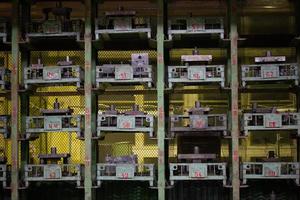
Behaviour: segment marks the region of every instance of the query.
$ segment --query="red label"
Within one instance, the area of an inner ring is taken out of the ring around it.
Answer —
[[[131,128],[131,123],[128,121],[126,121],[122,123],[122,127],[125,128]]]
[[[267,72],[266,71],[265,76],[269,78],[273,77],[273,72],[269,71],[271,72]]]
[[[119,79],[128,79],[128,74],[125,72],[121,72],[119,75]]]
[[[271,170],[268,170],[267,175],[267,176],[271,176],[272,177],[276,176],[276,172]]]
[[[122,178],[127,179],[129,178],[129,174],[126,172],[125,172],[121,174]]]
[[[195,125],[194,123],[195,128],[204,128],[205,126],[205,121],[201,119],[202,120],[196,120]]]
[[[275,121],[271,121],[270,123],[269,121],[269,127],[273,127],[271,128],[276,127],[276,122]]]
[[[201,171],[195,171],[194,174],[194,176],[200,178],[198,177],[203,177],[201,173]]]

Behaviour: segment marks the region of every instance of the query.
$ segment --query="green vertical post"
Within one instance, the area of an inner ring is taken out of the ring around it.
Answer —
[[[11,162],[12,167],[11,176],[11,200],[19,200],[18,185],[19,181],[18,170],[18,128],[19,123],[18,118],[19,105],[18,92],[19,67],[19,0],[12,0],[13,5],[12,27],[12,64],[11,87],[11,102],[12,106],[11,121],[11,148],[12,148],[11,152],[12,164]]]
[[[295,1],[294,4],[295,17],[296,25],[296,31],[298,38],[300,35],[300,15],[299,11],[300,7],[300,1]],[[296,141],[297,139],[297,162],[300,162],[300,140],[297,136]],[[297,107],[297,112],[300,112],[300,93],[299,89],[296,93]],[[296,62],[299,63],[300,63],[300,51],[299,44],[297,44],[298,46],[296,48]],[[300,71],[300,66],[298,69],[298,74]]]
[[[231,124],[232,146],[231,150],[232,160],[232,196],[233,200],[240,200],[240,192],[239,165],[239,133],[240,135],[239,128],[239,118],[238,114],[239,109],[238,105],[239,95],[238,69],[238,43],[237,20],[237,0],[229,0],[230,30],[230,50],[231,84]]]
[[[157,128],[158,148],[158,200],[165,200],[165,178],[166,180],[165,173],[165,125],[164,90],[164,76],[165,72],[164,67],[164,0],[158,0],[157,24],[157,81],[157,96],[158,118]]]
[[[95,196],[92,185],[93,181],[92,179],[94,160],[92,151],[93,147],[92,134],[94,130],[95,122],[93,113],[96,113],[92,110],[93,108],[93,98],[92,92],[93,78],[93,65],[92,38],[92,0],[85,0],[85,32],[84,36],[85,50],[85,65],[84,69],[85,73],[84,92],[85,96],[85,129],[84,133],[85,143],[85,170],[84,176],[85,174],[84,181],[84,196],[85,200],[91,200],[95,198]]]

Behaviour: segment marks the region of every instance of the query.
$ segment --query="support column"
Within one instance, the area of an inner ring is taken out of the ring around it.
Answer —
[[[90,200],[95,199],[95,194],[93,190],[93,175],[97,172],[94,171],[95,163],[95,153],[93,153],[95,142],[92,141],[92,133],[94,133],[96,124],[95,123],[96,119],[95,118],[95,111],[96,107],[92,105],[95,103],[94,98],[95,97],[92,93],[92,87],[95,77],[93,76],[93,72],[95,67],[95,63],[93,61],[92,36],[92,0],[85,0],[85,33],[84,37],[85,49],[85,65],[84,69],[85,73],[84,92],[85,96],[85,129],[84,133],[85,143],[85,171],[84,176],[85,174],[84,181],[84,200]]]
[[[166,180],[165,173],[165,116],[164,93],[164,64],[164,0],[158,0],[157,25],[157,82],[157,96],[158,118],[157,128],[158,148],[158,200],[165,200],[165,184]]]
[[[18,90],[19,82],[18,84],[19,76],[19,0],[13,0],[12,2],[13,6],[12,11],[13,9],[12,24],[12,71],[11,80],[11,101],[12,105],[11,122],[11,149],[12,147],[11,154],[12,161],[11,182],[11,200],[18,200],[19,198],[18,188],[19,184],[19,179],[18,172],[19,168],[18,166],[19,162],[18,145],[18,134],[19,136],[18,129],[19,123],[18,119],[19,103],[18,94]]]
[[[231,151],[232,155],[232,196],[233,200],[240,200],[240,189],[239,168],[239,133],[240,135],[239,126],[239,118],[238,114],[239,109],[238,104],[239,96],[238,67],[238,48],[237,44],[238,40],[237,23],[237,0],[229,0],[230,30],[230,43],[231,43],[230,47],[231,81],[231,123],[232,147]]]

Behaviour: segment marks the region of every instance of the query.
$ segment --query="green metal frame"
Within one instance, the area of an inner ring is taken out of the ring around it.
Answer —
[[[85,57],[85,83],[84,87],[85,105],[85,165],[84,196],[85,200],[97,199],[93,187],[96,172],[97,142],[93,140],[92,135],[96,130],[97,96],[92,89],[95,84],[95,72],[96,52],[93,48],[92,38],[93,32],[93,24],[97,0],[84,0],[85,12],[85,35],[84,39]],[[20,101],[18,93],[20,66],[23,68],[28,65],[29,57],[29,52],[22,50],[21,55],[21,63],[19,63],[19,56],[20,52],[19,41],[19,34],[20,30],[19,21],[20,20],[19,11],[20,5],[24,6],[23,12],[30,3],[25,1],[13,0],[12,35],[12,63],[11,90],[12,114],[11,141],[12,139],[12,173],[11,194],[12,200],[19,200],[19,160],[22,166],[28,161],[28,142],[22,141],[21,146],[22,151],[21,158],[19,158],[19,144],[18,140],[19,132],[19,122],[21,127],[20,132],[24,129],[24,120],[28,110],[21,110],[28,105],[28,95],[24,94],[20,95]],[[230,156],[231,162],[232,200],[240,200],[239,158],[239,120],[238,116],[239,110],[238,104],[239,94],[238,69],[238,39],[237,24],[238,20],[237,11],[237,0],[228,0],[228,13],[230,36],[230,46],[228,50],[227,84],[230,88],[231,115],[230,119],[231,135]],[[167,144],[165,140],[166,127],[165,126],[166,122],[168,97],[167,95],[169,91],[165,89],[165,63],[164,28],[166,24],[166,0],[157,0],[157,34],[156,38],[157,46],[157,105],[158,109],[157,130],[158,158],[158,199],[162,200],[166,199],[166,188]],[[300,51],[298,46],[297,51],[297,60],[299,63],[300,57]],[[299,32],[299,14],[296,13],[298,29]],[[294,8],[299,10],[300,3],[296,3]],[[300,94],[298,90],[297,96],[299,105],[300,99]],[[201,93],[206,91],[205,90],[198,90],[193,92]],[[21,121],[17,114],[21,112]],[[22,22],[24,22],[24,16],[22,13]]]
[[[238,117],[239,109],[238,105],[239,96],[239,92],[238,69],[238,43],[237,20],[237,0],[229,0],[229,5],[228,3],[229,8],[230,34],[230,66],[229,66],[231,73],[230,79],[231,95],[231,151],[232,169],[231,167],[232,189],[232,196],[233,200],[237,200],[240,199],[240,188],[239,167],[240,169],[239,162],[239,137],[240,133],[239,128],[239,115]]]
[[[12,57],[12,65],[11,88],[11,97],[12,107],[11,120],[12,124],[11,129],[11,134],[12,156],[11,154],[12,160],[11,185],[11,200],[19,200],[19,191],[18,193],[19,186],[19,144],[18,140],[19,130],[19,121],[18,119],[19,103],[18,89],[19,83],[19,31],[20,33],[19,26],[19,0],[15,0],[11,3],[13,3],[13,10],[14,10],[12,18]]]

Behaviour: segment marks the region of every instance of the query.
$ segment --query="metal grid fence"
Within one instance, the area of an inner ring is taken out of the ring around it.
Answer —
[[[98,162],[105,162],[105,155],[120,156],[134,154],[136,154],[138,159],[138,164],[151,163],[157,163],[157,143],[155,139],[150,139],[148,134],[140,133],[110,133],[105,135],[105,139],[99,142],[99,153]],[[110,105],[115,105],[117,110],[122,112],[132,110],[132,106],[135,104],[139,106],[140,111],[146,112],[148,114],[157,117],[157,105],[156,94],[155,92],[147,93],[144,86],[140,85],[133,86],[116,86],[107,88],[108,90],[112,88],[120,90],[117,94],[104,94],[98,96],[98,112],[103,112],[108,109]],[[98,51],[98,64],[121,63],[130,63],[131,53],[148,53],[149,55],[150,64],[155,68],[156,62],[156,51]],[[131,90],[133,92],[122,92],[122,88]],[[142,91],[142,94],[134,94],[134,91]]]
[[[35,140],[30,142],[30,150],[29,154],[31,163],[38,163],[38,155],[41,154],[50,153],[51,147],[57,147],[57,153],[70,153],[71,156],[70,161],[72,163],[84,163],[84,142],[78,139],[75,132],[70,133],[58,132],[52,132],[45,134],[39,134],[39,138]],[[76,92],[76,86],[55,86],[53,87],[43,87],[37,89],[37,91],[42,92],[57,92],[58,96],[31,96],[29,102],[30,116],[41,116],[40,109],[53,109],[53,104],[57,99],[60,104],[60,108],[63,109],[69,108],[74,110],[73,115],[84,115],[84,96],[74,94],[72,95],[64,95],[64,92]],[[84,65],[83,55],[83,51],[62,51],[58,52],[54,51],[47,51],[43,52],[33,51],[31,54],[31,63],[36,63],[39,58],[45,66],[54,65],[59,61],[65,60],[68,55],[75,64],[82,66]]]
[[[4,134],[0,134],[0,156],[4,156],[7,157],[7,163],[10,164],[11,164],[11,143],[10,139],[8,139],[4,138]],[[0,97],[0,115],[10,115],[11,113],[11,101],[6,97]],[[10,69],[12,65],[11,64],[12,61],[11,52],[0,51],[0,67],[5,67],[9,69]]]

